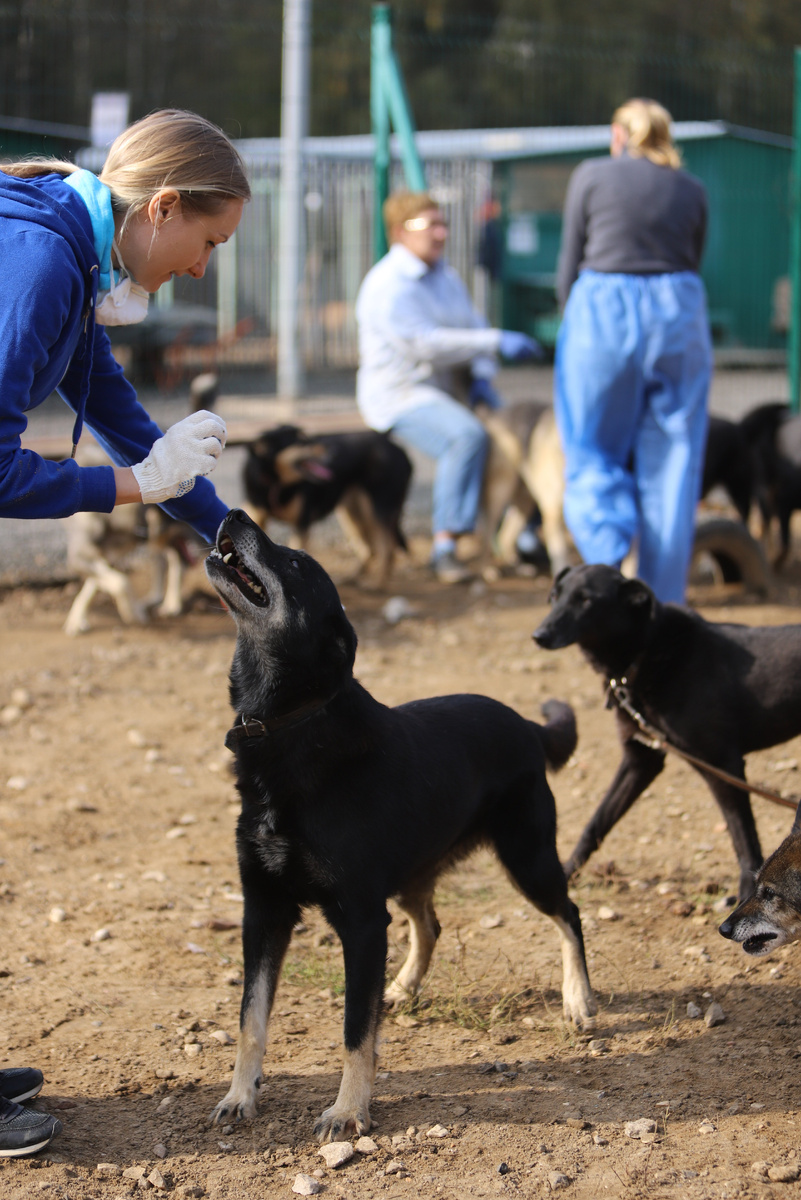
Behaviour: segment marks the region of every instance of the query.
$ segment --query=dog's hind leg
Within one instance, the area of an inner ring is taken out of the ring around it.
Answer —
[[[240,1035],[232,1083],[227,1094],[214,1108],[210,1118],[214,1123],[253,1118],[256,1112],[257,1095],[261,1085],[263,1056],[265,1052],[267,1025],[283,960],[299,911],[277,915],[270,912],[269,905],[260,900],[257,905],[249,905],[247,898],[243,928],[243,944],[245,968],[244,986],[240,1017]]]
[[[612,828],[624,815],[645,789],[663,770],[665,754],[632,740],[627,740],[623,747],[624,754],[615,776],[607,792],[580,836],[579,840],[564,867],[565,874],[568,879],[581,867],[598,847]]]
[[[381,1014],[387,944],[386,927],[388,920],[387,910],[383,909],[366,916],[362,908],[343,921],[341,914],[331,914],[342,942],[346,981],[344,1027],[344,1070],[336,1102],[321,1114],[314,1126],[314,1133],[320,1142],[341,1140],[370,1131],[371,1125],[369,1106],[376,1065],[376,1040]]]
[[[428,968],[441,928],[436,916],[432,900],[434,885],[418,892],[401,894],[398,898],[399,905],[409,919],[409,953],[396,977],[387,987],[384,994],[384,1002],[393,1008],[417,994],[421,982]]]
[[[523,799],[510,798],[512,803],[500,807],[492,824],[491,835],[500,859],[515,883],[529,900],[555,923],[560,935],[563,967],[562,997],[564,1018],[579,1027],[590,1026],[597,1009],[588,976],[579,910],[568,896],[567,882],[556,851],[554,801],[546,782],[542,779],[532,787],[528,782]]]
[[[64,632],[70,636],[76,636],[81,633],[89,632],[90,627],[88,616],[88,611],[94,597],[99,589],[99,584],[96,578],[92,577],[86,579],[81,589],[72,604],[63,628]]]
[[[740,872],[738,888],[738,903],[742,903],[754,893],[755,875],[762,864],[763,858],[750,800],[749,793],[699,770],[707,782],[724,816],[739,864]],[[743,762],[741,758],[738,765],[726,764],[725,769],[730,773],[745,778]]]

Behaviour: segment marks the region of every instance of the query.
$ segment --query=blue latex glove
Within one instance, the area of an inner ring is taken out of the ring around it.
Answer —
[[[502,331],[499,344],[499,351],[502,357],[512,362],[521,362],[533,359],[541,359],[545,356],[543,349],[535,339],[516,331]]]
[[[470,386],[469,401],[472,408],[478,405],[484,405],[493,410],[503,408],[503,400],[487,378],[473,378]]]

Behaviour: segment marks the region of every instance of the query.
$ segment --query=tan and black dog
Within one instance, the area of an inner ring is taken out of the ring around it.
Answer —
[[[412,475],[412,465],[405,451],[385,434],[372,431],[337,432],[309,435],[297,426],[286,424],[263,432],[247,448],[243,482],[249,516],[264,530],[270,518],[290,524],[297,546],[306,549],[310,527],[334,512],[360,559],[357,579],[373,569],[379,587],[388,583],[396,551],[408,549],[401,527],[401,517]]]
[[[799,806],[789,835],[768,858],[757,873],[754,894],[739,905],[719,927],[719,931],[724,937],[743,944],[745,952],[753,956],[765,955],[801,936],[801,806]]]

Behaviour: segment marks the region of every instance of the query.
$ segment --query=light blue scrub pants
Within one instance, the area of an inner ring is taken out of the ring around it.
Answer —
[[[408,443],[429,457],[437,459],[432,500],[432,526],[434,534],[446,532],[457,535],[473,531],[477,520],[484,470],[489,444],[488,434],[479,420],[470,410],[443,392],[440,399],[429,401],[401,415],[392,426],[392,434]]]
[[[555,366],[555,411],[566,459],[564,518],[584,562],[619,566],[635,542],[638,550],[638,576],[650,586],[659,600],[683,603],[693,544],[696,506],[700,495],[707,426],[707,401],[713,363],[704,287],[698,275],[691,272],[651,275],[608,274],[582,270],[570,293],[558,339]]]

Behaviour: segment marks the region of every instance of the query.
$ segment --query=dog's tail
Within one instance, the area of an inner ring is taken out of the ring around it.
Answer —
[[[555,771],[564,766],[576,748],[578,739],[575,715],[570,705],[562,701],[551,699],[543,703],[542,710],[547,724],[539,726],[540,734],[548,767]]]

